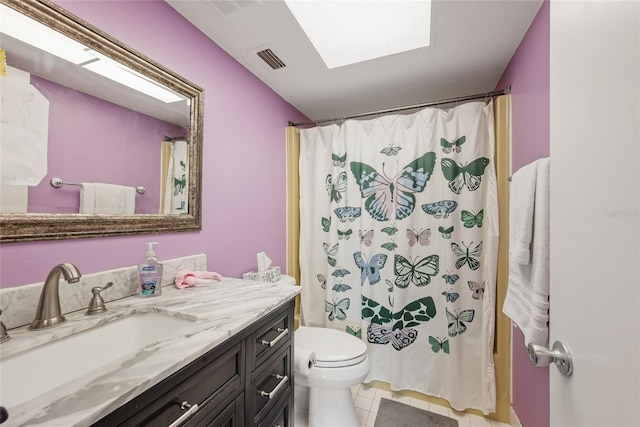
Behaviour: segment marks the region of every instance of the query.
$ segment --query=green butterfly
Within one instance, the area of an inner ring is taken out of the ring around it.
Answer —
[[[469,322],[473,321],[475,310],[466,310],[462,311],[459,315],[450,313],[445,307],[448,324],[448,333],[450,337],[454,337],[463,333],[467,330],[467,325],[463,322]]]
[[[346,326],[346,332],[356,337],[361,339],[362,337],[362,331],[361,327],[357,327],[353,328],[349,326]]]
[[[393,156],[397,155],[402,148],[398,146],[394,146],[393,142],[392,144],[391,142],[390,146],[385,148],[381,150],[380,154],[385,154],[388,156]]]
[[[388,288],[388,292],[393,292],[393,286],[394,286],[392,281],[388,279],[385,279],[385,284],[386,284]]]
[[[338,320],[345,320],[347,316],[345,311],[349,309],[350,305],[350,298],[345,298],[337,302],[334,300],[333,302],[325,301],[325,312],[329,313],[328,318],[332,322],[336,317]]]
[[[449,354],[450,350],[448,338],[446,338],[446,337],[441,340],[435,337],[431,336],[430,335],[428,340],[431,345],[432,350],[434,353],[438,353],[441,349],[444,353]]]
[[[473,257],[480,257],[482,252],[482,242],[479,243],[474,249],[470,250],[468,246],[464,245],[464,242],[461,243],[466,247],[464,251],[457,243],[451,242],[451,248],[455,255],[459,257],[456,261],[455,265],[458,270],[467,263],[471,270],[477,270],[480,266],[480,262]]]
[[[377,172],[373,167],[361,162],[350,162],[350,168],[360,188],[361,195],[365,200],[364,207],[376,221],[388,221],[392,216],[399,221],[409,216],[414,210],[416,200],[414,194],[420,193],[425,189],[427,182],[432,176],[435,165],[436,153],[428,152],[408,164],[400,171],[399,175],[389,178]]]
[[[444,177],[449,181],[448,187],[456,194],[460,194],[465,186],[466,186],[469,191],[475,191],[480,185],[482,176],[486,168],[489,165],[490,161],[487,157],[481,157],[464,166],[457,164],[454,160],[447,158],[443,158],[441,161],[441,166]]]
[[[397,246],[396,244],[392,242],[388,242],[381,245],[381,247],[389,251],[393,251]]]
[[[439,232],[442,233],[442,237],[445,239],[450,239],[452,234],[454,230],[454,226],[449,227],[445,229],[443,226],[439,226],[438,229]]]
[[[466,228],[473,228],[476,224],[480,228],[483,224],[483,208],[478,213],[474,215],[474,214],[468,211],[464,210],[461,211],[461,218]]]
[[[381,232],[388,234],[390,236],[394,235],[398,230],[396,227],[392,226],[393,227],[385,227],[381,229]]]
[[[322,217],[321,220],[321,222],[323,229],[324,232],[328,232],[330,228],[331,224],[331,218]]]
[[[333,165],[337,167],[344,167],[347,155],[346,153],[342,156],[340,156],[334,153],[332,153],[332,157]]]
[[[453,151],[459,153],[461,150],[460,146],[466,142],[466,136],[462,136],[454,141],[450,142],[443,138],[442,137],[440,142],[444,153],[450,153]]]
[[[338,238],[341,240],[349,240],[353,232],[352,229],[349,229],[345,231],[338,230]]]
[[[424,297],[411,302],[397,312],[393,312],[388,308],[372,299],[362,296],[362,319],[368,319],[372,324],[383,325],[387,325],[392,322],[394,322],[391,328],[394,331],[417,326],[424,322],[428,321],[435,317],[437,313],[435,304],[432,297]],[[369,342],[372,342],[369,336]]]
[[[334,182],[332,175],[328,174],[326,178],[325,183],[327,191],[330,196],[331,201],[339,202],[342,198],[342,193],[346,192],[347,184],[347,174],[343,170],[337,177]]]
[[[338,261],[334,258],[338,252],[339,248],[339,243],[337,243],[332,247],[327,243],[323,243],[323,247],[325,252],[327,256],[327,260],[330,266],[335,267]]]
[[[439,271],[439,255],[434,255],[428,256],[420,260],[413,264],[401,255],[396,254],[394,258],[394,271],[396,275],[395,284],[400,288],[406,288],[410,283],[414,283],[417,286],[425,286],[429,284],[432,276],[436,275]]]

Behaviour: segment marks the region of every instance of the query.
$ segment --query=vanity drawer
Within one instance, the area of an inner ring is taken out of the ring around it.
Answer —
[[[257,369],[266,360],[285,346],[289,346],[293,332],[293,320],[289,310],[284,307],[266,319],[262,325],[256,331],[252,351],[253,357],[250,363],[250,371]]]
[[[217,404],[216,402],[212,402],[202,407],[199,411],[180,427],[244,427],[244,396],[241,392],[237,397],[229,402],[225,402],[221,404]]]
[[[239,394],[244,385],[244,365],[245,361],[244,346],[244,340],[232,346],[224,351],[211,351],[168,378],[153,388],[137,397],[98,422],[93,426],[101,426],[110,427],[119,425],[128,426],[169,426],[186,412],[189,406],[199,405],[197,413],[205,406],[212,408],[221,406],[230,396]],[[174,381],[174,378],[187,378],[182,381]]]
[[[284,427],[291,426],[293,422],[292,420],[293,416],[293,403],[290,396],[282,396],[277,403],[272,411],[268,413],[266,417],[258,425],[258,427]]]
[[[246,396],[250,399],[253,399],[253,407],[254,423],[259,424],[276,406],[281,399],[290,397],[293,386],[293,380],[291,368],[291,347],[286,347],[265,362],[264,366],[252,375],[250,390],[253,390],[252,396]]]

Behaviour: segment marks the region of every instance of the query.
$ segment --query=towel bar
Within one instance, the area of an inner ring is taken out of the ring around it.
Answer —
[[[53,187],[58,188],[59,188],[64,185],[68,185],[81,186],[82,184],[78,183],[66,182],[61,179],[61,178],[53,177],[55,178],[51,178],[50,183]],[[139,194],[143,194],[146,192],[146,188],[143,186],[136,186],[135,188],[137,193]]]

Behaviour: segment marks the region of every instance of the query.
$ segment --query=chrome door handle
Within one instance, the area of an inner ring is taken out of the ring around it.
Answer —
[[[555,341],[551,350],[541,345],[529,344],[527,348],[531,362],[536,366],[547,366],[554,362],[560,373],[566,376],[571,376],[573,372],[573,364],[571,356],[566,345],[559,341]]]
[[[277,393],[288,381],[288,376],[284,375],[285,376],[279,375],[274,375],[277,379],[281,380],[271,392],[266,392],[261,390],[257,390],[257,393],[261,395],[262,396],[267,396],[270,401]]]
[[[170,427],[177,427],[184,423],[184,421],[196,412],[199,408],[198,404],[191,405],[187,401],[183,401],[179,407],[183,410],[188,408],[188,410],[177,419],[173,423],[168,426]]]
[[[289,333],[288,328],[277,328],[277,332],[281,333],[277,337],[271,341],[262,340],[261,343],[262,345],[272,347]]]

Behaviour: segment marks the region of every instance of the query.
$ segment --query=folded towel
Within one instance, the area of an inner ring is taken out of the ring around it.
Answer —
[[[535,194],[538,166],[539,160],[522,167],[513,174],[510,187],[509,236],[509,250],[510,260],[522,264],[529,264],[530,260],[530,247],[533,234],[533,219],[535,200]]]
[[[522,330],[525,337],[525,344],[535,344],[546,345],[548,340],[549,298],[549,183],[550,163],[548,158],[533,162],[515,173],[511,182],[510,213],[510,247],[508,288],[502,311]],[[518,229],[518,224],[528,230]],[[515,213],[519,217],[511,219]],[[529,241],[525,248],[524,242]],[[516,249],[511,251],[511,245]]]
[[[135,188],[126,186],[98,183],[81,183],[80,202],[80,213],[85,214],[135,214],[135,202],[136,192]]]

